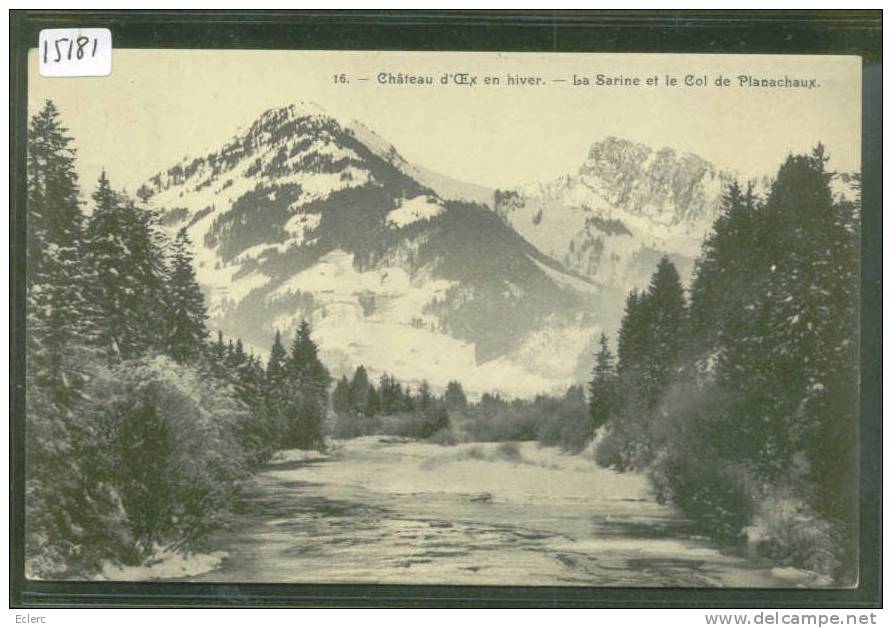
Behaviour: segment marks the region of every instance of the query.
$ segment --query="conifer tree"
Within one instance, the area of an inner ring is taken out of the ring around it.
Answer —
[[[365,417],[373,417],[380,414],[380,397],[378,392],[372,384],[369,384],[367,403],[364,411]]]
[[[332,394],[332,406],[336,414],[341,417],[346,417],[350,412],[351,408],[350,387],[350,383],[345,374],[337,383]]]
[[[670,381],[677,366],[677,362],[687,336],[687,313],[684,293],[677,270],[668,257],[664,256],[660,262],[647,291],[644,309],[647,342],[646,349],[647,360],[645,380],[645,385],[649,387],[650,396],[653,401]]]
[[[170,271],[166,285],[165,350],[170,356],[181,363],[185,363],[193,361],[203,354],[208,331],[206,325],[207,315],[202,294],[196,279],[192,263],[192,246],[185,229],[181,229],[174,241]]]
[[[414,407],[415,411],[422,413],[430,409],[434,401],[430,385],[426,380],[422,380],[415,398],[415,402]]]
[[[208,354],[211,370],[214,376],[221,381],[225,381],[228,377],[225,361],[225,352],[226,352],[223,334],[222,330],[217,330],[217,339],[208,346]]]
[[[798,454],[806,455],[823,511],[835,517],[846,517],[851,510],[851,500],[846,496],[853,485],[857,397],[857,359],[854,347],[857,342],[857,251],[852,245],[853,235],[846,227],[845,209],[833,203],[823,146],[819,145],[810,156],[792,156],[782,165],[766,203],[766,220],[777,235],[778,244],[774,257],[775,270],[766,277],[764,315],[756,334],[764,337],[766,351],[757,365],[764,376],[751,383],[766,385],[770,438],[762,446],[774,455],[761,458],[788,461]]]
[[[295,382],[300,389],[322,408],[326,406],[330,379],[330,375],[318,356],[318,348],[311,336],[311,328],[307,321],[303,320],[299,326],[294,339],[288,359],[287,366],[290,378]]]
[[[235,394],[236,398],[244,404],[248,411],[241,426],[240,440],[248,452],[250,464],[257,465],[267,460],[277,444],[276,425],[265,403],[265,391],[264,370],[253,354],[238,363],[233,374]],[[241,346],[240,340],[236,347]]]
[[[244,349],[244,346],[241,338],[237,338],[233,352],[233,356],[232,360],[235,367],[237,368],[244,364],[247,361],[248,357]]]
[[[468,405],[467,398],[459,381],[450,381],[447,386],[444,396],[444,400],[447,410],[451,413],[462,413],[466,412]]]
[[[297,331],[289,354],[282,357],[281,410],[285,427],[285,444],[292,447],[307,448],[321,446],[323,439],[321,429],[328,403],[328,389],[330,378],[327,370],[318,358],[318,349],[311,337],[311,330],[307,321],[302,321]],[[276,344],[282,344],[278,334]]]
[[[385,373],[381,376],[378,389],[380,398],[381,408],[382,414],[389,415],[395,414],[404,410],[404,395],[401,384],[396,379],[396,378]]]
[[[27,147],[26,335],[27,368],[26,373],[25,460],[26,558],[44,561],[40,571],[47,573],[75,573],[95,558],[97,548],[111,548],[116,542],[112,520],[119,507],[110,491],[87,481],[84,452],[93,447],[97,434],[88,417],[79,412],[78,405],[84,402],[83,392],[97,356],[91,347],[95,344],[98,322],[91,304],[96,277],[89,265],[84,263],[83,238],[84,218],[78,198],[79,188],[75,168],[75,150],[54,104],[49,100],[29,123]]]
[[[118,266],[123,265],[125,256],[123,241],[125,230],[117,210],[118,199],[112,190],[106,174],[103,169],[92,197],[94,203],[92,215],[87,229],[85,247],[90,266],[97,271],[97,285],[93,295],[102,319],[101,345],[113,355],[120,356],[120,350],[118,340],[124,333],[123,328],[129,323],[124,304],[117,302],[122,295],[124,281],[130,281],[129,277],[120,277],[121,273]]]
[[[350,384],[350,403],[352,411],[356,414],[364,414],[368,404],[369,389],[370,385],[368,375],[364,366],[360,365],[356,370]]]
[[[286,382],[287,364],[287,354],[282,342],[280,330],[276,330],[273,343],[267,363],[266,370],[266,375],[267,387],[270,394],[274,396],[281,394]]]
[[[102,343],[112,357],[126,359],[137,357],[155,349],[164,349],[164,309],[157,306],[166,300],[165,277],[167,271],[160,239],[154,225],[155,218],[152,213],[135,205],[130,199],[113,191],[107,177],[103,171],[93,195],[94,209],[87,228],[86,243],[90,263],[97,273],[98,285],[95,297],[102,320]]]
[[[27,299],[26,310],[28,334],[27,341],[29,372],[50,395],[52,402],[67,408],[75,402],[84,379],[83,356],[77,352],[94,341],[97,325],[89,300],[96,283],[88,265],[83,263],[82,243],[84,218],[78,197],[79,189],[74,163],[75,151],[54,103],[47,101],[43,109],[32,118],[28,130],[27,171],[27,209],[26,279]]]
[[[318,358],[318,349],[311,338],[311,332],[309,324],[306,320],[302,320],[296,332],[293,340],[289,357],[289,368],[295,378],[306,377],[309,373],[312,365]]]
[[[399,409],[400,412],[414,412],[416,408],[415,396],[414,396],[410,386],[407,385],[403,391]]]
[[[639,293],[633,289],[627,296],[624,314],[618,336],[618,364],[617,369],[619,373],[626,373],[631,371],[641,363],[645,349],[646,338],[642,322],[643,309],[640,304]]]
[[[282,343],[280,330],[276,330],[273,343],[267,361],[264,382],[264,394],[266,406],[272,421],[276,424],[279,437],[284,430],[285,422],[284,414],[288,396],[287,379],[287,353]]]
[[[760,282],[768,270],[762,252],[768,234],[760,234],[758,230],[760,209],[751,183],[744,192],[735,180],[722,197],[722,210],[703,246],[701,255],[696,264],[694,279],[691,286],[691,331],[695,353],[721,354],[726,337],[736,334],[761,295]]]
[[[625,312],[618,338],[618,371],[631,386],[630,392],[643,397],[650,404],[654,404],[670,380],[678,362],[687,334],[687,310],[683,290],[678,273],[671,261],[664,255],[652,277],[647,291],[642,294],[633,291],[628,295]]]
[[[43,263],[46,255],[77,255],[77,243],[81,237],[84,219],[78,198],[79,189],[75,167],[75,150],[53,102],[48,100],[40,111],[31,119],[28,130],[27,159],[28,243],[36,245],[27,248],[27,277],[30,283],[39,279],[44,268]],[[44,244],[43,249],[36,244]]]
[[[590,397],[589,402],[589,408],[593,428],[596,429],[605,424],[615,410],[616,402],[616,377],[613,356],[608,347],[608,340],[606,334],[602,333],[599,340],[600,349],[597,355],[589,388]]]

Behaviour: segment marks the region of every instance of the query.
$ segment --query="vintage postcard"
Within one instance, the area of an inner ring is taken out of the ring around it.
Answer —
[[[42,40],[29,54],[27,166],[27,354],[25,572],[29,579],[187,582],[500,585],[627,587],[845,588],[857,585],[861,98],[861,58],[822,56],[110,49],[111,41],[87,35]],[[73,76],[58,63],[92,58],[88,76]]]

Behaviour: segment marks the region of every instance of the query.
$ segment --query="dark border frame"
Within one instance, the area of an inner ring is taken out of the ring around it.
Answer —
[[[220,606],[505,607],[881,608],[882,380],[882,11],[535,11],[32,11],[14,10],[10,12],[10,492],[10,606],[17,608],[87,607],[211,607]],[[443,50],[578,52],[651,52],[749,54],[844,54],[862,56],[862,169],[863,185],[861,319],[862,379],[860,443],[860,585],[850,590],[809,590],[370,585],[301,585],[36,582],[23,578],[24,343],[25,144],[27,121],[27,49],[36,45],[39,29],[66,26],[111,27],[116,48],[157,48]]]

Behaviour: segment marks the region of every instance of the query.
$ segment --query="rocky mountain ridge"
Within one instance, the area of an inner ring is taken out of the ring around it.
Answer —
[[[721,170],[698,156],[686,153],[679,154],[671,148],[655,149],[611,136],[593,145],[577,172],[548,182],[523,185],[513,189],[496,192],[494,210],[510,225],[538,248],[559,261],[569,270],[605,286],[626,290],[644,285],[660,256],[668,253],[684,275],[689,275],[701,243],[719,212],[722,188],[734,178],[733,172]]]

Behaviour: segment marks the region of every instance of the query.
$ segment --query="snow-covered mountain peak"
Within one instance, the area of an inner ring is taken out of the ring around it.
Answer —
[[[405,381],[417,383],[422,376],[438,387],[465,372],[468,386],[480,392],[497,389],[515,395],[562,389],[586,373],[589,364],[564,358],[561,368],[543,368],[538,352],[567,347],[586,352],[599,328],[590,303],[598,292],[593,283],[568,275],[561,265],[535,249],[482,204],[491,201],[490,191],[427,171],[406,161],[392,145],[361,124],[344,125],[311,102],[268,110],[217,149],[184,160],[150,178],[140,189],[140,197],[158,210],[162,225],[173,232],[185,227],[194,245],[197,276],[208,296],[211,325],[254,346],[266,346],[277,328],[287,336],[302,319],[311,321],[327,363],[340,375],[363,363],[372,373],[385,368]]]
[[[266,111],[257,119],[256,123],[263,124],[277,120],[298,118],[305,117],[318,117],[333,120],[333,119],[324,108],[314,101],[301,101],[280,107],[271,108]]]
[[[577,170],[550,181],[528,184],[513,189],[496,192],[494,209],[501,217],[538,248],[561,262],[567,269],[605,286],[623,290],[645,285],[660,255],[670,254],[684,277],[691,269],[701,243],[718,213],[723,186],[734,176],[695,154],[681,153],[669,147],[655,148],[611,135],[592,144],[585,159]]]

